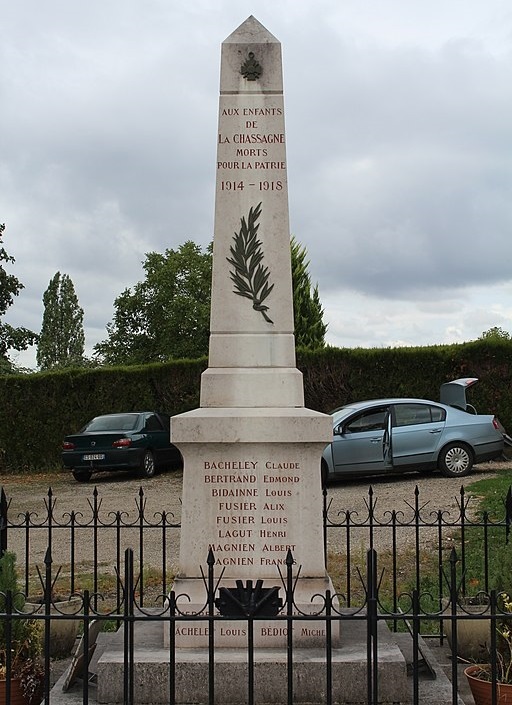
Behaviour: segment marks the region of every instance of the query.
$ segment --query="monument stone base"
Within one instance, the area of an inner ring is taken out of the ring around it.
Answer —
[[[158,622],[135,623],[135,660],[134,701],[141,704],[169,703],[170,682],[169,650],[163,646],[163,632]],[[365,622],[345,620],[340,646],[332,651],[332,681],[333,703],[367,703],[367,643]],[[379,703],[411,703],[410,683],[408,683],[406,660],[384,622],[380,622],[378,634],[378,682]],[[254,656],[254,702],[260,705],[283,705],[288,702],[287,663],[286,649],[255,649]],[[215,702],[221,705],[240,705],[248,701],[248,680],[247,649],[216,649],[214,674]],[[177,705],[208,703],[208,651],[204,649],[176,649],[175,688]],[[325,702],[326,684],[325,648],[293,649],[293,702],[308,704]],[[97,703],[112,705],[123,702],[123,654],[122,629],[113,638],[97,664]]]
[[[293,631],[293,648],[312,648],[324,646],[326,637],[325,620],[321,618],[325,613],[325,594],[328,589],[334,596],[334,589],[328,576],[324,578],[299,578],[294,585],[294,615],[319,615],[319,620],[309,619],[295,621]],[[286,620],[268,617],[254,620],[253,643],[256,648],[286,648],[288,630]],[[204,613],[205,595],[204,585],[198,579],[177,579],[174,584],[173,589],[177,595],[184,595],[192,599],[182,602],[178,599],[178,609],[187,616]],[[247,648],[248,631],[246,621],[226,619],[216,623],[215,634],[215,648]],[[209,625],[207,620],[190,622],[176,622],[175,632],[176,646],[180,648],[207,648],[209,636]],[[339,647],[339,622],[333,625],[331,643],[333,647]],[[263,580],[263,587],[283,587],[278,580]],[[227,579],[220,582],[219,587],[232,587],[235,583],[234,579]],[[169,646],[169,627],[167,623],[164,628],[164,646]],[[336,600],[335,609],[339,608]],[[284,594],[284,588],[279,593]]]

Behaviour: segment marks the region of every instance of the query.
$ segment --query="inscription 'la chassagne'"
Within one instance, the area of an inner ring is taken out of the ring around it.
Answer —
[[[226,191],[235,194],[246,188],[264,193],[281,192],[285,187],[284,176],[286,168],[283,151],[285,144],[285,136],[282,124],[283,108],[279,106],[232,106],[221,109],[218,140],[219,150],[217,160],[217,168],[220,178],[218,185],[221,191]]]

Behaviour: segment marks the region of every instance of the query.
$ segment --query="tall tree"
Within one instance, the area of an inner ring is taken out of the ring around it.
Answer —
[[[478,340],[485,340],[489,341],[492,340],[496,341],[511,340],[512,338],[511,334],[507,331],[498,326],[495,326],[485,331],[479,336]]]
[[[113,321],[107,325],[108,338],[95,346],[93,351],[107,364],[136,364],[182,358],[196,359],[208,354],[212,263],[212,245],[203,252],[193,241],[187,241],[176,250],[168,249],[164,254],[148,253],[144,262],[145,280],[126,290],[115,300]],[[297,345],[319,347],[324,345],[325,326],[322,320],[323,313],[316,286],[313,290],[307,270],[306,250],[292,240],[291,247],[295,310]]]
[[[72,280],[68,275],[57,272],[51,280],[43,296],[44,312],[37,350],[37,364],[42,371],[58,367],[66,367],[82,364],[84,359],[84,349],[85,341],[83,325],[83,310],[80,306]]]
[[[314,349],[325,346],[325,336],[328,327],[323,320],[323,309],[321,305],[317,284],[314,288],[308,271],[309,264],[306,248],[296,241],[292,235],[291,244],[292,279],[294,312],[295,336],[296,347],[303,347]]]
[[[37,341],[37,334],[23,327],[14,327],[0,320],[0,374],[16,371],[15,367],[8,356],[8,351],[12,349],[18,351],[25,350]],[[15,261],[14,257],[8,255],[2,244],[2,239],[6,224],[0,224],[0,318],[5,315],[6,311],[13,303],[15,298],[25,286],[12,274],[8,274],[1,262],[13,264]]]
[[[200,247],[191,241],[187,241],[176,250],[167,249],[165,254],[148,253],[144,262],[145,280],[136,284],[132,289],[126,289],[114,302],[115,311],[113,321],[107,325],[108,339],[96,345],[93,350],[108,364],[139,364],[170,359],[198,358],[208,353],[212,251],[211,244],[204,253]]]

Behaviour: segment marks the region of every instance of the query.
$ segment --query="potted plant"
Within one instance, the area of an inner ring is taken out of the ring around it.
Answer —
[[[38,702],[44,677],[42,662],[43,638],[43,621],[17,616],[23,613],[25,598],[18,585],[15,553],[5,552],[0,559],[0,705],[6,702],[6,678],[10,676],[10,703],[15,704],[29,704]]]
[[[472,578],[467,582],[470,594],[458,595],[457,600],[455,629],[457,637],[457,656],[474,663],[481,663],[485,658],[490,646],[491,638],[492,622],[490,616],[490,594],[481,588],[480,580]],[[497,595],[505,594],[512,595],[512,542],[508,542],[489,557],[489,574],[488,581],[490,588],[495,589]],[[453,650],[451,625],[447,624],[446,635],[449,647]],[[443,610],[450,612],[452,607],[449,599],[442,599]],[[475,619],[475,615],[482,618]],[[473,594],[477,588],[478,592]]]
[[[457,639],[457,655],[466,661],[479,663],[484,659],[488,651],[491,637],[491,618],[475,619],[473,615],[489,615],[489,606],[488,595],[481,593],[471,597],[459,597],[457,601],[455,627]],[[453,650],[452,628],[449,623],[445,633],[449,647]],[[451,603],[449,599],[443,599],[442,604],[444,611],[451,612]]]
[[[512,617],[506,617],[507,613],[512,615],[512,600],[508,594],[503,592],[499,594],[498,602],[499,610],[496,622],[496,650],[494,655],[496,660],[496,699],[497,705],[512,705]],[[492,668],[491,663],[485,664],[475,664],[465,668],[465,674],[468,680],[476,705],[491,705],[493,683]]]
[[[51,552],[48,547],[44,561],[46,569],[44,576],[36,565],[43,594],[37,595],[30,595],[26,598],[24,611],[32,615],[44,615],[48,614],[58,616],[71,615],[77,617],[73,619],[49,619],[49,626],[50,637],[49,642],[49,654],[51,658],[61,659],[70,655],[74,648],[80,624],[79,615],[83,605],[83,599],[77,594],[70,595],[54,591],[62,568],[60,566],[56,574],[52,579],[52,565]],[[50,599],[47,605],[46,598],[49,592]]]

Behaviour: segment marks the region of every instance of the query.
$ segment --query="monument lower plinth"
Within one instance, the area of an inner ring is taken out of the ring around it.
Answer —
[[[248,702],[249,680],[252,673],[255,704],[289,705],[288,655],[286,649],[259,648],[254,651],[254,662],[250,671],[246,649],[215,649],[214,692],[210,691],[210,663],[207,649],[178,648],[172,675],[168,649],[148,634],[137,634],[140,625],[135,624],[136,639],[140,645],[135,654],[134,698],[136,703],[163,704],[171,702],[170,683],[175,683],[174,699],[177,704],[191,704],[240,705]],[[337,705],[349,703],[365,704],[368,700],[367,638],[365,622],[349,622],[344,629],[343,644],[332,652],[331,667],[333,702]],[[408,681],[406,660],[386,626],[382,621],[379,625],[379,653],[378,666],[379,702],[387,705],[412,704],[411,685]],[[321,648],[296,649],[293,653],[293,702],[308,705],[326,703],[326,657],[324,644]],[[122,641],[118,639],[101,658],[98,664],[98,678],[97,701],[106,705],[123,702],[124,655]],[[443,698],[431,697],[426,702],[447,705],[452,702],[451,691],[450,695]],[[153,631],[159,625],[150,621],[147,631]]]
[[[325,614],[324,596],[327,590],[333,591],[326,569],[323,547],[322,498],[320,475],[320,456],[326,440],[318,441],[319,436],[326,436],[325,415],[306,409],[257,409],[201,408],[173,418],[173,434],[179,437],[179,446],[184,458],[187,481],[184,485],[179,573],[173,587],[177,600],[177,610],[187,614],[204,614],[207,601],[206,582],[208,552],[212,551],[214,580],[217,590],[234,587],[237,580],[255,583],[262,579],[264,587],[277,587],[283,605],[286,599],[288,569],[293,580],[294,614]],[[266,620],[255,623],[254,640],[257,647],[280,647],[286,645],[287,627],[286,622]],[[215,646],[230,648],[247,645],[246,625],[236,619],[216,628]],[[208,646],[209,624],[201,621],[194,624],[198,629],[176,629],[177,646],[186,648]],[[325,638],[325,626],[321,619],[294,630],[294,645],[315,646]],[[293,565],[286,565],[289,553],[293,558]]]
[[[322,494],[320,460],[322,451],[330,435],[330,423],[326,434],[326,415],[303,409],[200,409],[173,418],[173,439],[177,435],[184,462],[183,502],[179,578],[199,578],[210,548],[215,555],[215,571],[223,571],[223,578],[268,579],[275,581],[279,574],[277,567],[285,568],[286,554],[291,550],[295,563],[292,570],[303,578],[322,578],[326,575],[323,545]]]

